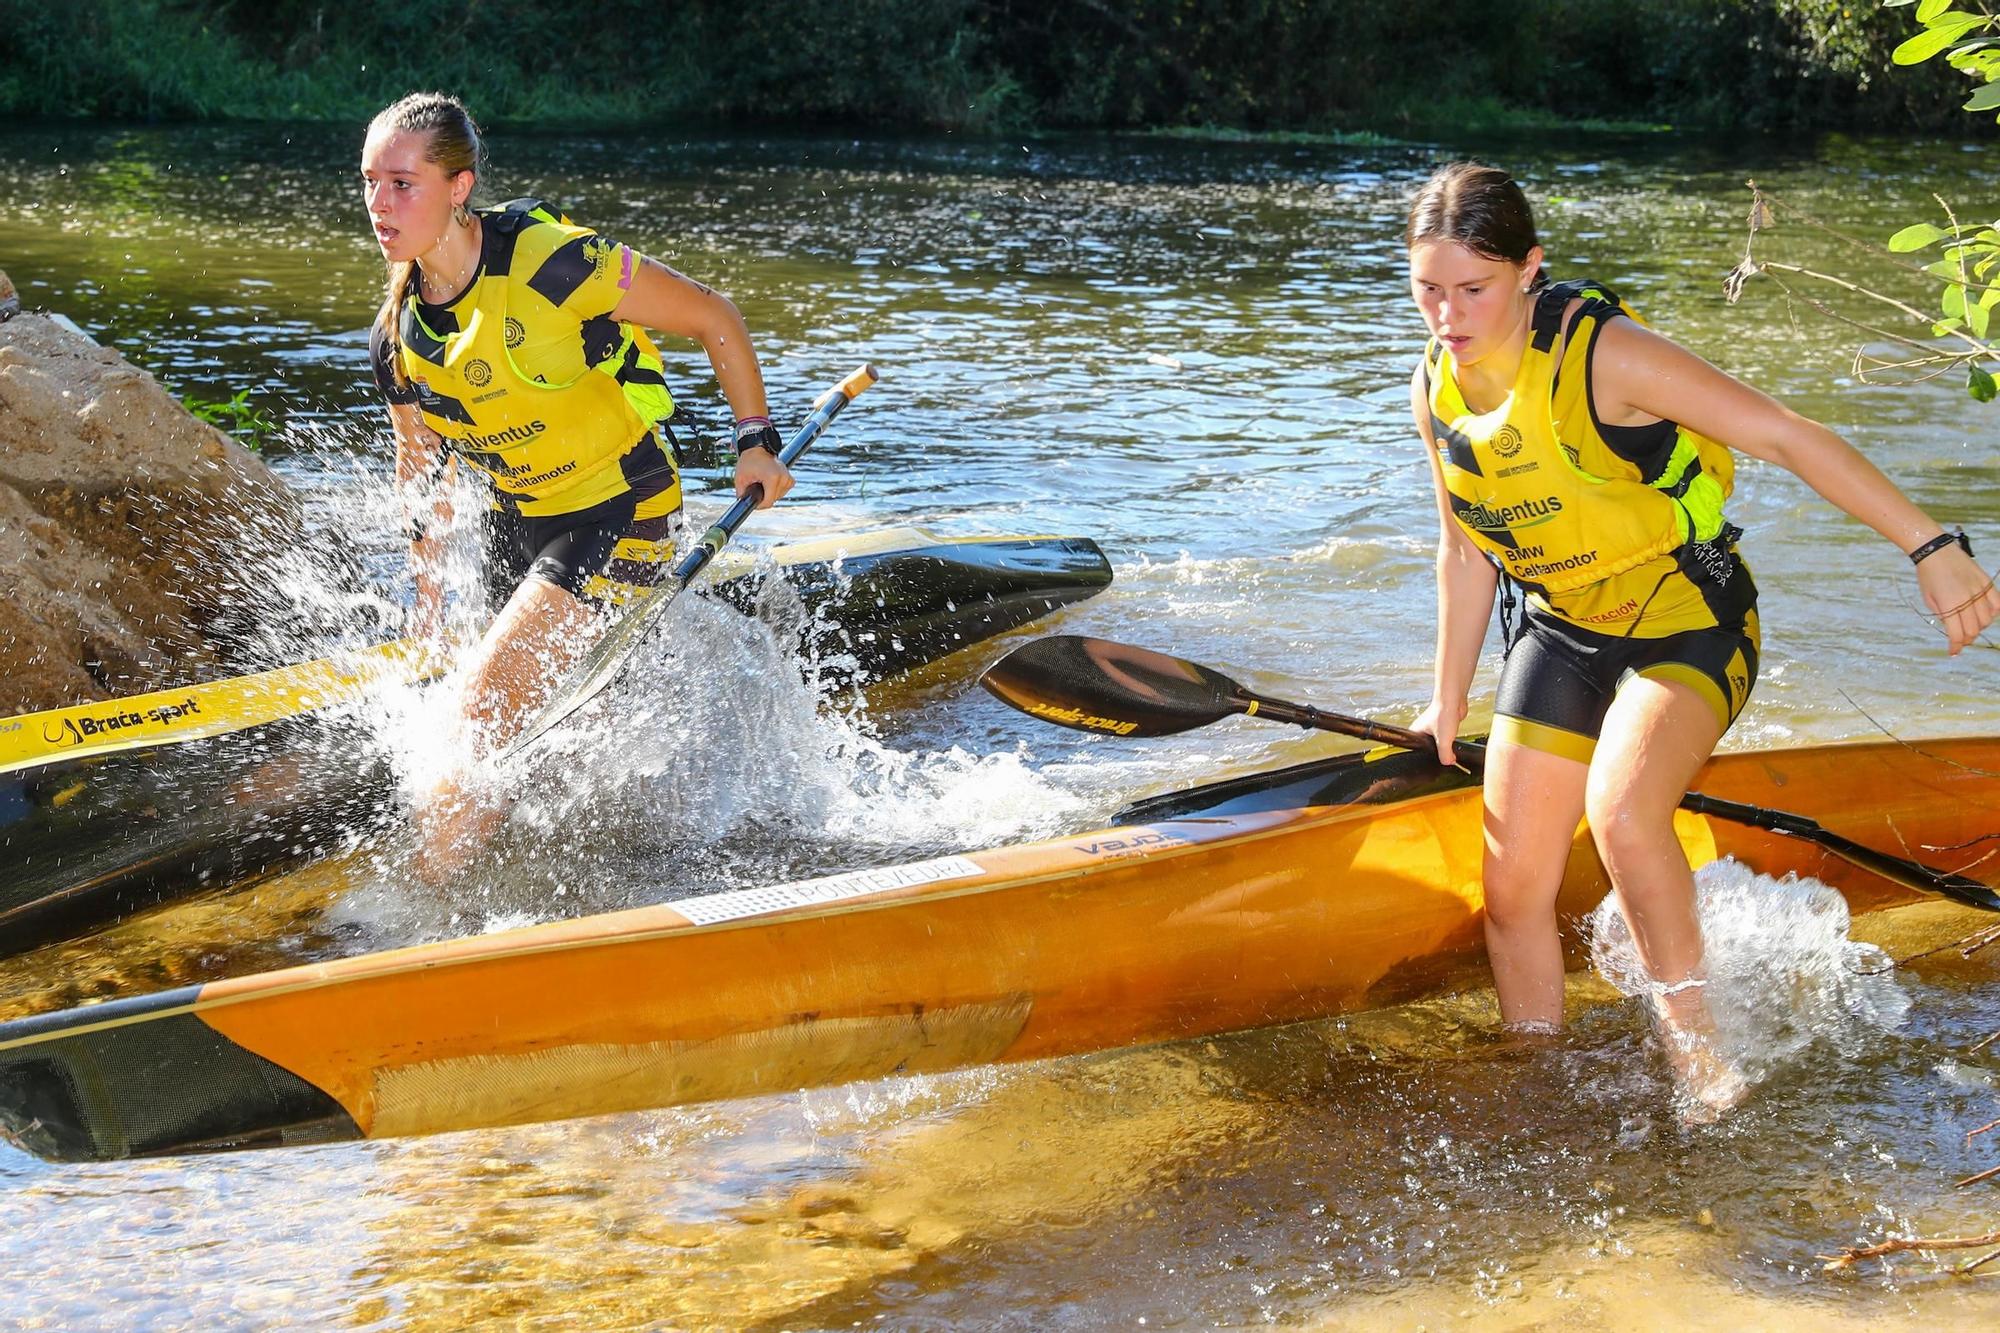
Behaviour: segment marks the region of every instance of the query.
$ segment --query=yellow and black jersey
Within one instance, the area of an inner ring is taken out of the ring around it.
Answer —
[[[1623,428],[1598,421],[1590,390],[1591,362],[1598,332],[1608,319],[1636,316],[1609,290],[1593,282],[1571,282],[1548,287],[1539,295],[1516,380],[1506,401],[1490,412],[1476,413],[1465,403],[1449,352],[1433,341],[1423,364],[1431,430],[1452,514],[1471,539],[1529,593],[1532,603],[1579,628],[1651,638],[1741,622],[1755,598],[1748,576],[1742,575],[1722,507],[1733,484],[1733,460],[1726,446],[1670,421]]]
[[[525,199],[477,212],[483,228],[479,265],[465,290],[445,304],[423,303],[414,269],[398,323],[395,348],[377,325],[372,348],[376,379],[391,402],[412,403],[450,448],[489,477],[500,506],[531,517],[577,512],[634,489],[648,492],[647,513],[664,513],[680,504],[678,479],[657,433],[673,409],[657,352],[641,330],[612,316],[632,282],[639,255],[533,200]]]

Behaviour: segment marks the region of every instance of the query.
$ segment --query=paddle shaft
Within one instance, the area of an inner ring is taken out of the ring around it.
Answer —
[[[1427,734],[1368,719],[1323,711],[1310,706],[1285,702],[1242,690],[1243,712],[1248,715],[1351,736],[1366,741],[1377,741],[1413,751],[1435,750],[1435,741]],[[1462,742],[1457,749],[1470,752],[1468,769],[1477,769],[1483,759],[1483,747],[1476,742]]]
[[[1682,809],[1814,843],[1847,862],[1908,888],[1944,896],[1965,905],[1987,911],[2000,911],[2000,897],[1992,888],[1972,878],[1876,850],[1825,828],[1809,817],[1689,791],[1678,802]],[[1434,752],[1436,741],[1426,733],[1277,700],[1241,690],[1242,711],[1249,715],[1381,742],[1417,752]],[[1477,773],[1484,768],[1485,746],[1477,741],[1455,741],[1454,753],[1466,770]]]
[[[494,758],[496,765],[511,761],[593,699],[620,675],[640,644],[651,635],[677,597],[719,553],[763,498],[762,485],[752,484],[674,566],[665,585],[629,610],[600,637],[562,686]],[[789,466],[819,437],[846,404],[880,378],[872,366],[864,364],[815,400],[807,419],[778,453],[779,461]]]
[[[674,567],[670,577],[677,588],[685,588],[727,544],[764,497],[761,484],[753,483],[698,540]],[[827,428],[848,402],[880,378],[871,365],[863,365],[821,396],[815,402],[807,418],[778,453],[778,461],[789,467]]]
[[[1242,691],[1245,714],[1384,743],[1417,752],[1434,752],[1436,741],[1429,734],[1367,719],[1319,710],[1306,705],[1293,704]],[[1733,801],[1692,791],[1685,793],[1679,805],[1691,812],[1747,824],[1770,831],[1799,837],[1839,839],[1809,817]],[[1484,743],[1458,739],[1452,748],[1462,767],[1473,773],[1483,770],[1485,755]]]

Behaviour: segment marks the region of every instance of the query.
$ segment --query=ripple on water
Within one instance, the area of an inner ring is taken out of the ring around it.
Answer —
[[[1948,1185],[1989,1165],[1994,1054],[1967,1049],[2000,1026],[1994,951],[1901,969],[1902,1026],[1854,1024],[1843,988],[1822,977],[1763,1050],[1795,1042],[1722,1129],[1680,1130],[1642,1011],[1590,977],[1571,978],[1569,1034],[1541,1048],[1497,1041],[1487,993],[1356,1019],[1025,1067],[530,1129],[199,1161],[58,1170],[0,1148],[0,1252],[14,1318],[63,1327],[448,1327],[564,1318],[580,1326],[1192,1327],[1486,1325],[1829,1327],[1991,1319],[2000,1299],[1915,1257],[1828,1283],[1812,1255],[1888,1234],[1986,1229],[1991,1195]],[[534,191],[736,296],[757,332],[779,412],[867,356],[886,379],[801,466],[799,497],[851,521],[1090,533],[1113,555],[1120,582],[1055,623],[1196,655],[1275,693],[1405,720],[1429,694],[1433,507],[1408,411],[1417,334],[1396,240],[1405,193],[1449,147],[1222,146],[1088,137],[1033,142],[789,140],[494,135],[492,198]],[[0,967],[11,1011],[173,985],[457,929],[799,876],[941,845],[1003,840],[1101,820],[1129,798],[1245,766],[1325,753],[1329,742],[1246,721],[1130,745],[1038,727],[970,689],[973,663],[894,688],[873,711],[819,710],[751,630],[700,618],[614,716],[573,732],[501,841],[502,859],[464,896],[423,903],[371,854],[155,914]],[[363,640],[394,625],[404,580],[386,434],[364,360],[382,273],[352,199],[352,140],[245,129],[0,130],[0,254],[30,303],[60,307],[182,391],[224,400],[241,388],[291,423],[269,455],[367,576],[351,603],[300,560],[295,598]],[[1616,282],[1660,328],[1845,432],[1935,511],[1976,531],[2000,522],[2000,422],[1945,382],[1906,392],[1855,387],[1845,330],[1794,319],[1768,287],[1725,307],[1714,285],[1741,253],[1745,174],[1855,235],[1887,235],[1933,188],[1956,200],[1990,192],[1985,160],[1898,141],[1694,143],[1662,136],[1642,144],[1493,146],[1534,190],[1559,265]],[[1773,468],[1745,465],[1733,505],[1765,600],[1765,673],[1731,745],[1992,729],[2000,720],[1984,652],[1947,662],[1909,604],[1907,563]],[[706,432],[722,413],[701,353],[669,344],[670,377]],[[1764,237],[1810,268],[1841,266],[1838,244],[1800,227]],[[1745,915],[1739,933],[1821,929]],[[254,161],[256,192],[214,188]],[[1947,913],[1924,928],[1947,936],[1978,924]],[[1856,928],[1884,942],[1901,926],[1875,916]],[[421,768],[418,718],[399,762]],[[274,661],[302,646],[273,629]]]

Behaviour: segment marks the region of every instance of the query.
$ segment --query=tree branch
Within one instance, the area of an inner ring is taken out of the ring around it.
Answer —
[[[1837,1255],[1815,1255],[1823,1264],[1823,1271],[1833,1271],[1847,1268],[1862,1260],[1907,1252],[1979,1248],[2000,1245],[2000,1230],[1979,1236],[1965,1237],[1924,1237],[1896,1238],[1871,1246],[1847,1248]],[[1988,1255],[1968,1266],[1961,1267],[1958,1271],[1965,1272],[1986,1262],[1994,1256]]]

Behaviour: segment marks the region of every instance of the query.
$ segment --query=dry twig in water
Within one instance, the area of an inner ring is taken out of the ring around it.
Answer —
[[[1883,1257],[1897,1253],[1978,1248],[2000,1245],[2000,1230],[1979,1236],[1967,1237],[1924,1237],[1894,1238],[1872,1246],[1850,1247],[1835,1255],[1815,1255],[1823,1264],[1823,1271],[1832,1271],[1848,1268],[1863,1260]],[[1962,1273],[1972,1271],[2000,1254],[2000,1248],[1956,1270]]]

